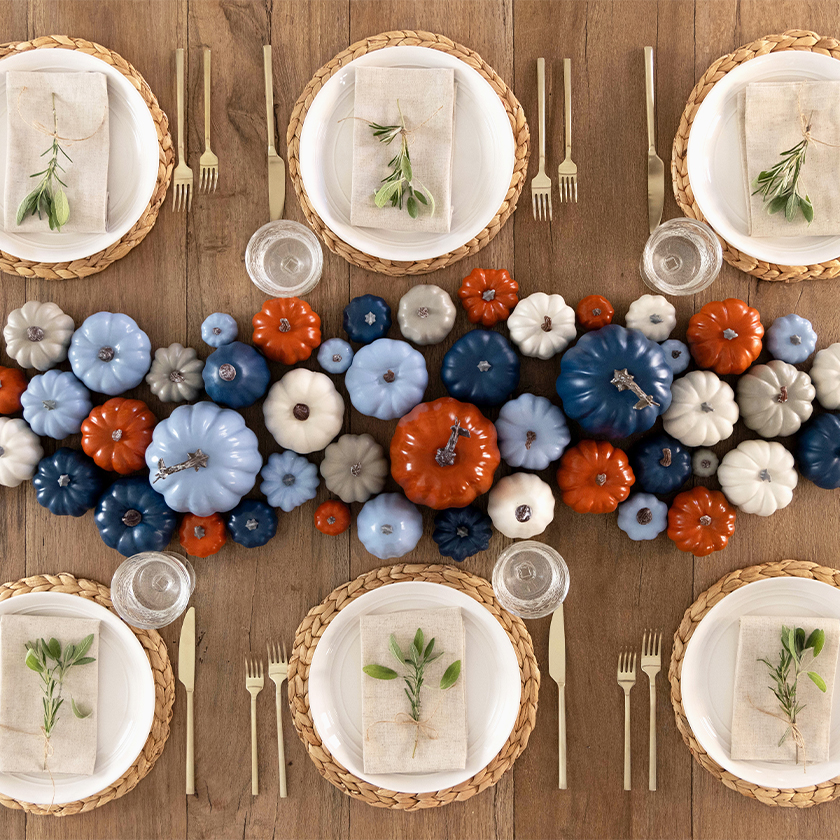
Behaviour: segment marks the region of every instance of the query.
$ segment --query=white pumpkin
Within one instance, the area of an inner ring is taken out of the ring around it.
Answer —
[[[737,400],[742,418],[747,427],[756,431],[764,438],[793,435],[812,414],[815,389],[808,374],[783,361],[773,360],[765,364],[754,366],[737,381]]]
[[[3,331],[8,353],[23,368],[45,371],[65,360],[75,327],[73,319],[67,315],[54,303],[41,303],[37,301],[28,301],[22,307],[11,312]]]
[[[566,304],[562,295],[537,292],[519,301],[507,321],[510,337],[523,355],[543,359],[547,359],[563,351],[576,336],[575,315],[574,309]]]
[[[428,345],[440,343],[448,336],[455,322],[456,308],[449,294],[439,286],[422,284],[413,287],[402,296],[399,303],[397,319],[402,335],[408,340],[418,345]]]
[[[716,474],[719,464],[719,458],[712,450],[705,448],[696,449],[692,456],[692,469],[695,476],[706,478],[714,476]]]
[[[732,388],[711,371],[693,371],[674,381],[671,388],[672,400],[670,407],[663,416],[664,430],[685,445],[690,447],[701,446],[708,447],[730,437],[739,416],[739,409]]]
[[[15,487],[21,483],[32,478],[44,453],[38,437],[22,419],[0,418],[0,486]]]
[[[659,342],[665,341],[676,326],[676,311],[674,306],[661,295],[654,295],[646,294],[631,303],[625,319],[625,324],[627,328],[639,330],[652,341]]]
[[[198,358],[195,349],[185,347],[179,343],[173,343],[169,347],[157,349],[149,372],[146,376],[146,381],[150,386],[153,394],[163,402],[179,402],[193,400],[204,387],[202,372],[205,362]]]
[[[271,387],[263,405],[263,409],[266,426],[280,446],[301,454],[305,454],[323,449],[340,431],[344,417],[344,401],[327,375],[302,368],[296,368],[287,373]]]
[[[372,496],[381,493],[388,474],[388,463],[385,457],[383,448],[368,434],[356,435],[344,434],[326,448],[320,468],[321,474],[329,491],[337,495],[344,503],[365,502]]]
[[[718,479],[727,498],[744,512],[767,517],[791,502],[798,479],[793,456],[781,443],[761,440],[751,440],[743,442],[724,456],[718,470]]]
[[[488,499],[488,513],[495,528],[509,538],[528,538],[542,533],[554,519],[555,500],[550,486],[535,474],[518,472],[501,479],[490,491]]]
[[[840,343],[835,343],[817,353],[810,370],[810,375],[816,390],[817,399],[825,409],[834,409],[840,407]]]

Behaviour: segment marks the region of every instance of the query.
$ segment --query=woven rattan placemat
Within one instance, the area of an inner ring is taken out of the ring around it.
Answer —
[[[25,277],[38,277],[52,280],[81,278],[100,272],[125,255],[143,240],[155,223],[171,179],[174,162],[174,154],[167,116],[161,109],[155,96],[145,80],[132,65],[118,54],[98,44],[78,38],[52,35],[40,37],[30,41],[0,44],[0,59],[34,49],[62,49],[77,50],[100,59],[122,73],[140,94],[148,107],[155,126],[159,155],[157,180],[151,197],[141,216],[131,229],[116,242],[103,250],[83,258],[67,262],[48,263],[25,260],[0,249],[0,271],[18,274]]]
[[[413,811],[465,800],[496,784],[525,748],[535,724],[540,675],[529,634],[522,620],[504,611],[497,601],[489,581],[447,565],[418,565],[400,564],[375,569],[335,589],[322,603],[310,610],[296,631],[293,653],[288,667],[288,690],[293,722],[308,753],[321,775],[337,788],[354,798],[376,807]],[[494,615],[511,641],[519,665],[522,688],[519,711],[511,734],[501,750],[485,768],[463,783],[440,791],[415,794],[395,792],[378,788],[356,777],[334,759],[315,729],[309,703],[308,684],[309,670],[316,647],[326,628],[339,611],[367,592],[402,581],[423,581],[437,583],[462,591],[480,603]]]
[[[686,216],[707,222],[695,200],[688,176],[687,163],[687,151],[690,132],[697,110],[714,85],[733,69],[758,56],[789,50],[810,51],[840,59],[840,41],[805,30],[791,30],[783,33],[758,39],[715,61],[702,76],[692,91],[682,115],[672,149],[671,170],[674,193],[678,204]],[[764,262],[741,252],[718,235],[722,245],[724,258],[729,264],[760,279],[790,283],[813,278],[832,278],[840,275],[840,259],[812,265],[786,266]]]
[[[393,276],[418,275],[429,273],[476,253],[493,239],[515,209],[524,184],[528,165],[530,143],[528,126],[522,106],[508,86],[476,52],[441,35],[422,31],[399,30],[380,34],[356,42],[319,69],[307,85],[293,108],[287,132],[289,174],[304,214],[309,224],[329,248],[352,264],[367,270]],[[421,46],[448,53],[463,61],[479,73],[498,95],[509,119],[515,143],[515,161],[511,181],[505,197],[495,216],[479,234],[459,248],[431,259],[410,262],[386,260],[366,254],[343,241],[324,223],[310,203],[300,173],[299,153],[300,133],[309,108],[315,97],[331,76],[352,60],[376,50],[401,46]]]
[[[748,797],[772,806],[805,808],[840,797],[840,777],[812,786],[793,789],[766,788],[745,781],[725,770],[708,755],[696,739],[685,715],[681,692],[681,673],[685,651],[689,641],[700,622],[713,606],[736,589],[756,581],[788,576],[812,579],[840,588],[840,571],[806,561],[784,560],[747,567],[727,574],[702,594],[686,611],[674,638],[669,674],[672,702],[679,731],[697,762],[726,786]]]
[[[38,815],[68,816],[92,810],[121,797],[130,791],[150,772],[161,753],[169,735],[175,692],[174,677],[165,642],[155,630],[131,629],[145,650],[152,670],[155,687],[155,711],[150,733],[141,751],[129,769],[116,781],[96,794],[81,800],[48,807],[8,798],[0,794],[0,805]],[[0,585],[0,603],[8,598],[35,592],[55,592],[78,596],[92,601],[114,612],[111,602],[109,588],[92,580],[78,579],[67,572],[54,575],[37,575]]]

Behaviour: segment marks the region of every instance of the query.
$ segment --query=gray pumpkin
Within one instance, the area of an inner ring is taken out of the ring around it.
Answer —
[[[157,349],[149,372],[146,377],[146,381],[150,386],[153,394],[163,402],[180,402],[193,400],[203,388],[202,372],[205,362],[198,358],[195,349],[185,347],[179,343],[173,343],[168,347]]]

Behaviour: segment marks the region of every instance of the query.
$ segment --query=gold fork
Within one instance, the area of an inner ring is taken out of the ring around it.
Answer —
[[[258,784],[258,763],[257,740],[256,711],[256,698],[264,686],[264,667],[262,661],[246,657],[246,688],[251,696],[251,706],[252,778],[252,795],[257,795],[259,791]]]
[[[577,203],[577,167],[571,158],[571,60],[567,58],[564,61],[564,95],[565,117],[565,158],[558,168],[559,186],[559,193],[561,201],[572,202],[572,196]]]
[[[200,159],[200,190],[204,192],[216,191],[218,179],[218,157],[211,151],[210,142],[210,134],[211,122],[210,117],[211,97],[210,92],[211,70],[211,51],[208,47],[203,52],[204,78],[205,150]]]
[[[185,159],[184,138],[184,50],[180,48],[176,50],[176,85],[178,132],[178,156],[179,162],[173,174],[173,193],[172,210],[191,210],[191,205],[193,182],[193,174]]]
[[[545,58],[537,58],[537,72],[539,127],[539,166],[538,173],[531,181],[532,199],[532,207],[534,218],[542,221],[546,220],[546,208],[548,213],[548,219],[552,221],[551,184],[550,178],[545,174]]]
[[[636,681],[636,653],[624,650],[620,654],[618,666],[618,683],[624,691],[625,697],[624,759],[624,790],[631,790],[631,749],[630,726],[630,692]]]
[[[650,693],[649,773],[649,790],[654,792],[657,788],[657,750],[656,727],[656,675],[661,671],[661,633],[652,631],[645,631],[643,638],[643,643],[641,661],[641,669],[648,676]]]
[[[268,672],[269,676],[275,684],[275,699],[277,723],[277,731],[279,766],[279,798],[287,798],[287,787],[285,761],[282,721],[281,711],[282,707],[281,692],[281,685],[287,679],[288,663],[285,642],[282,647],[282,655],[279,647],[273,643],[268,643]]]

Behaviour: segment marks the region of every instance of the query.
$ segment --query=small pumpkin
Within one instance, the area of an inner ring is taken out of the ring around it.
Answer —
[[[664,353],[666,362],[675,375],[681,373],[686,370],[690,362],[691,356],[688,346],[681,341],[674,339],[669,339],[666,341],[662,342],[660,346]]]
[[[357,528],[359,539],[370,554],[382,560],[400,557],[413,550],[419,541],[423,530],[422,516],[417,507],[400,494],[394,493],[385,493],[372,498],[364,504],[357,518]]]
[[[810,370],[810,376],[815,387],[817,400],[825,409],[833,409],[840,408],[840,343],[835,343],[817,353]]]
[[[351,340],[361,344],[367,344],[386,336],[392,324],[390,307],[384,299],[378,296],[368,294],[352,298],[344,310],[342,320],[343,328]]]
[[[275,536],[278,525],[277,516],[270,506],[259,500],[243,499],[236,507],[227,514],[227,527],[232,540],[246,548],[253,548],[262,546]]]
[[[558,460],[570,441],[570,434],[562,410],[544,397],[526,393],[504,404],[495,423],[501,456],[509,466],[535,470],[545,469],[552,462]]]
[[[723,493],[703,487],[696,487],[677,495],[668,513],[667,535],[681,551],[688,552],[696,556],[705,556],[725,548],[735,528],[736,512],[728,503]]]
[[[48,370],[66,359],[74,328],[73,318],[67,315],[54,303],[41,303],[37,301],[28,301],[20,308],[12,311],[9,315],[3,331],[8,355],[24,368],[34,368],[40,371]]]
[[[303,456],[288,450],[282,454],[272,453],[260,473],[263,480],[260,488],[271,506],[288,512],[316,497],[320,481],[317,467]]]
[[[776,319],[767,331],[766,341],[768,349],[773,357],[793,365],[802,363],[815,351],[818,337],[810,321],[796,314],[790,314]]]
[[[492,520],[473,505],[462,508],[449,508],[438,512],[435,516],[432,538],[437,545],[440,554],[460,562],[480,552],[487,550],[492,536]]]
[[[315,512],[314,519],[315,526],[317,530],[327,535],[336,536],[344,532],[349,528],[351,520],[350,511],[346,503],[336,500],[328,500],[319,505]]]
[[[602,513],[614,511],[627,497],[636,478],[625,453],[606,441],[584,440],[564,453],[557,472],[557,480],[562,493],[562,501],[578,513]]]
[[[614,308],[607,298],[596,294],[585,296],[579,303],[576,309],[577,318],[583,328],[588,331],[599,329],[611,323],[614,315]]]
[[[730,437],[739,416],[739,409],[731,387],[709,371],[693,371],[674,381],[671,389],[672,399],[670,407],[663,417],[663,425],[666,432],[688,447],[711,446]]]
[[[754,366],[737,381],[737,399],[742,419],[747,427],[756,431],[764,438],[793,435],[811,415],[816,392],[808,374],[798,370],[786,362],[774,359],[766,364]]]
[[[349,343],[339,338],[332,338],[321,344],[317,358],[319,364],[324,371],[331,374],[342,374],[348,370],[352,362],[354,355],[353,349]]]
[[[236,320],[229,314],[216,312],[210,315],[202,322],[201,331],[202,340],[210,346],[216,348],[234,341],[238,335],[238,326]]]
[[[703,478],[709,478],[716,475],[717,469],[719,465],[719,458],[713,451],[707,448],[701,448],[694,451],[692,458],[692,469],[695,476]]]
[[[535,536],[543,532],[554,519],[555,500],[549,485],[534,474],[518,472],[502,478],[493,488],[488,497],[488,514],[495,528],[507,537],[525,539]]]
[[[35,433],[59,440],[79,432],[83,421],[91,409],[90,391],[71,373],[54,370],[32,377],[26,390],[21,396],[24,418]]]
[[[761,440],[747,440],[725,454],[718,469],[717,475],[722,489],[728,500],[745,512],[762,516],[768,516],[790,504],[798,480],[793,455],[780,443]]]
[[[321,342],[321,319],[306,302],[294,297],[270,299],[264,303],[262,309],[252,317],[254,329],[252,342],[260,348],[267,358],[288,365],[293,365],[310,357],[313,351]]]
[[[804,426],[797,440],[797,459],[799,470],[805,477],[821,488],[832,489],[840,487],[840,417],[832,414],[823,414],[815,417]]]
[[[624,502],[619,505],[617,523],[620,530],[624,531],[632,541],[646,541],[654,539],[667,528],[668,506],[653,495],[648,493],[634,493]]]
[[[761,353],[764,329],[761,323],[759,312],[741,300],[730,298],[723,301],[713,301],[703,306],[701,310],[691,317],[687,332],[688,343],[693,357],[700,367],[712,369],[719,374],[742,374]]]
[[[479,405],[496,405],[505,401],[518,385],[520,374],[520,360],[510,344],[499,332],[482,330],[472,330],[458,339],[444,356],[440,375],[448,394],[458,400]]]
[[[630,454],[630,462],[637,481],[641,489],[647,493],[669,494],[683,485],[692,474],[691,453],[673,438],[665,434],[661,434],[642,440],[636,444]]]
[[[143,401],[123,398],[112,398],[101,406],[95,407],[81,425],[83,451],[102,469],[126,475],[145,467],[145,452],[151,442],[157,419]]]
[[[326,448],[320,467],[320,471],[328,490],[337,495],[344,503],[363,502],[382,491],[388,472],[388,463],[384,455],[384,449],[368,434],[356,435],[344,434]]]
[[[44,454],[38,436],[32,431],[24,420],[0,417],[0,485],[8,487],[16,487],[24,481],[31,479],[35,473],[37,466]]]
[[[79,517],[96,506],[102,490],[102,474],[93,461],[82,453],[63,446],[53,454],[42,459],[33,480],[38,503],[49,510],[54,515]]]
[[[179,541],[181,545],[190,555],[203,558],[217,553],[225,544],[227,540],[227,532],[224,520],[220,514],[215,513],[208,516],[200,517],[187,512],[182,518],[179,530]]]
[[[22,409],[21,396],[28,386],[28,382],[23,372],[17,369],[0,366],[0,414],[14,414]]]
[[[413,287],[401,297],[398,308],[397,319],[402,335],[408,340],[420,346],[437,344],[445,339],[451,331],[455,321],[456,309],[449,294],[438,286],[421,284]]]
[[[625,318],[625,323],[628,329],[638,329],[649,339],[656,342],[662,342],[666,340],[676,326],[676,311],[674,306],[661,295],[655,295],[645,294],[631,303]]]
[[[523,355],[543,359],[547,359],[562,352],[576,336],[575,313],[561,295],[537,292],[519,301],[509,318],[507,324],[511,338]]]
[[[517,305],[519,286],[506,270],[495,270],[476,268],[462,281],[458,294],[470,322],[488,327],[508,318],[512,309]]]
[[[181,402],[195,399],[204,386],[202,374],[205,362],[197,357],[197,352],[192,348],[188,348],[176,342],[165,348],[157,349],[149,372],[146,376],[146,381],[154,395],[162,402]]]
[[[241,408],[249,406],[265,395],[271,378],[265,358],[251,346],[235,340],[216,349],[207,359],[202,372],[202,376],[207,394],[213,402],[232,408]]]

